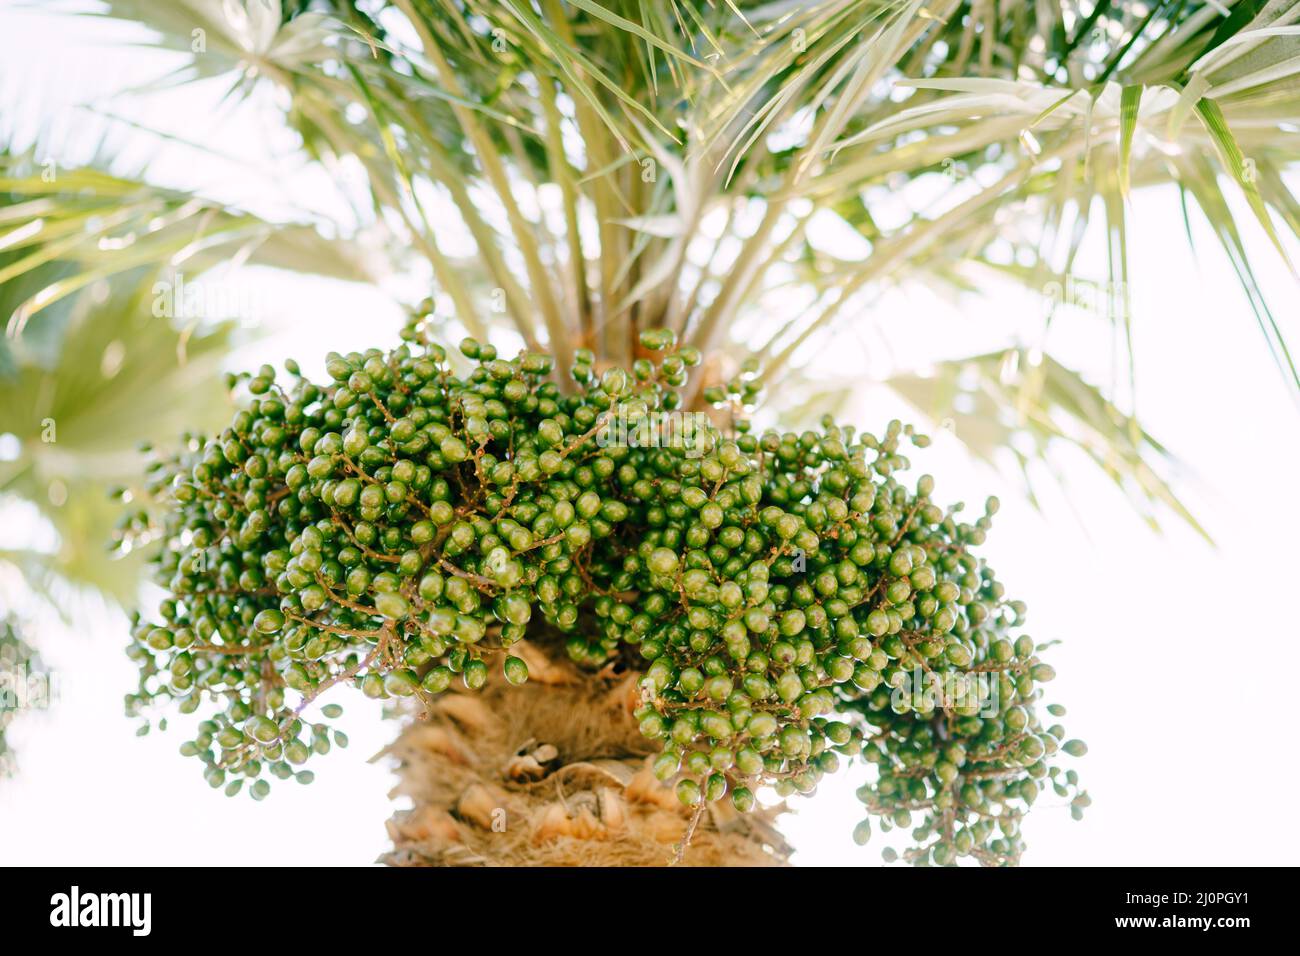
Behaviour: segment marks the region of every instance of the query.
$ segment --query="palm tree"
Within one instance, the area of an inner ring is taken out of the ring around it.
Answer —
[[[190,57],[171,81],[226,76],[236,97],[261,84],[281,89],[304,152],[332,169],[355,163],[365,171],[374,218],[401,237],[389,252],[399,270],[421,259],[436,280],[435,317],[445,331],[553,351],[564,368],[579,347],[594,351],[597,363],[625,364],[639,355],[639,332],[665,326],[706,355],[692,393],[754,361],[788,406],[802,393],[798,362],[805,346],[856,320],[886,288],[915,284],[969,291],[998,274],[1046,295],[1072,280],[1076,255],[1093,220],[1106,230],[1110,291],[1126,296],[1129,194],[1154,184],[1175,184],[1187,215],[1206,218],[1234,265],[1267,348],[1292,388],[1300,382],[1288,348],[1259,287],[1228,197],[1234,189],[1284,258],[1284,233],[1300,236],[1300,207],[1286,182],[1298,155],[1300,3],[1295,0],[998,3],[994,0],[665,0],[394,0],[390,3],[187,0],[166,4],[104,0],[95,14],[139,22],[161,46]],[[1124,407],[1128,390],[1085,382],[1068,357],[1012,348],[955,359],[929,374],[902,373],[887,384],[938,422],[951,419],[973,455],[992,461],[1009,449],[1020,466],[1065,442],[1082,448],[1151,520],[1164,508],[1194,523],[1169,486],[1169,454]],[[488,716],[445,712],[398,743],[418,812],[393,825],[400,859],[479,854],[468,835],[480,796],[515,779],[501,768],[539,758],[552,727],[517,754],[520,727],[497,735],[506,751],[466,756],[456,734]],[[607,789],[633,787],[628,768],[572,773],[597,824]],[[161,261],[176,250],[160,246],[153,253],[73,263],[64,283]],[[51,303],[38,281],[9,324],[21,334]],[[816,238],[828,219],[857,238],[868,253],[847,255]],[[553,822],[570,835],[598,835],[602,829],[567,811]],[[1109,314],[1120,345],[1130,342],[1133,315],[1123,306]],[[886,222],[877,206],[887,193],[907,209]],[[448,236],[472,238],[474,255],[455,256]],[[256,224],[265,242],[294,225]],[[775,834],[759,827],[745,839],[772,847]],[[11,267],[2,277],[11,284],[31,268]],[[589,753],[622,753],[602,740]]]

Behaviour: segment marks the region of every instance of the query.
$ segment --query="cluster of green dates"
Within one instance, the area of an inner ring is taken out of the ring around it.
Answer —
[[[728,798],[742,811],[754,806],[760,786],[784,795],[813,792],[821,778],[855,757],[876,768],[859,794],[870,814],[853,835],[865,843],[873,815],[884,829],[916,825],[911,863],[1015,863],[1021,852],[1019,818],[1047,784],[1081,807],[1088,797],[1052,761],[1084,747],[1040,719],[1041,684],[1053,677],[1030,637],[1013,635],[1025,614],[971,550],[985,539],[989,514],[968,525],[932,501],[933,478],[904,486],[902,442],[927,443],[895,421],[880,438],[826,420],[819,431],[755,433],[745,416],[758,391],[751,375],[702,393],[730,415],[686,411],[683,396],[700,354],[660,329],[642,334],[643,355],[628,369],[596,370],[592,354],[580,350],[563,388],[545,354],[500,358],[492,346],[466,339],[455,359],[412,322],[397,349],[328,356],[328,385],[311,384],[292,361],[282,382],[270,366],[230,382],[249,397],[226,430],[151,466],[152,491],[165,500],[155,578],[169,593],[152,621],[136,618],[130,652],[141,668],[141,686],[126,701],[131,714],[169,697],[186,713],[217,703],[182,750],[202,761],[211,785],[264,798],[270,777],[311,779],[302,764],[346,740],[327,723],[306,717],[322,692],[348,682],[372,698],[433,698],[457,682],[476,690],[495,669],[515,685],[528,679],[528,667],[511,649],[520,639],[557,642],[582,667],[625,666],[642,674],[639,729],[663,747],[653,767],[688,806]],[[319,708],[320,719],[339,714],[334,703]]]

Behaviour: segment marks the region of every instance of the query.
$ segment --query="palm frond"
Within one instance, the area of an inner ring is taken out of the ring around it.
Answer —
[[[1175,494],[1172,484],[1180,469],[1177,460],[1133,419],[1108,400],[1100,390],[1050,356],[1025,349],[1010,349],[942,363],[925,374],[902,374],[889,379],[886,384],[939,426],[950,431],[974,457],[1004,471],[1010,463],[1023,478],[1027,494],[1035,495],[1030,464],[1047,460],[1053,445],[1067,445],[1086,455],[1124,492],[1152,527],[1158,527],[1159,510],[1166,507],[1209,540],[1209,536]]]
[[[290,94],[288,117],[311,156],[360,161],[378,214],[401,225],[410,246],[428,259],[440,288],[439,307],[474,334],[488,334],[498,312],[528,346],[591,347],[601,362],[634,358],[639,329],[667,324],[702,349],[760,353],[778,373],[812,340],[889,287],[904,282],[964,285],[962,264],[995,263],[992,248],[1010,241],[1030,267],[1006,270],[1039,290],[1069,277],[1090,222],[1105,227],[1111,285],[1126,288],[1132,192],[1171,183],[1215,226],[1280,369],[1300,394],[1285,331],[1258,291],[1251,259],[1219,181],[1238,191],[1282,255],[1300,227],[1300,205],[1287,181],[1300,155],[1300,0],[1157,0],[1144,4],[1046,0],[1032,4],[963,0],[784,0],[650,4],[633,0],[399,0],[385,5],[326,0],[311,5],[180,0],[163,13],[139,0],[105,0],[106,15],[143,22],[172,50],[186,51],[198,23],[220,55],[195,56],[187,76],[229,72],[236,92],[265,81]],[[866,258],[810,245],[809,225],[829,215],[863,241]],[[1119,460],[1132,440],[1132,412],[1091,423]],[[473,237],[478,255],[460,262],[448,253],[446,227]],[[1132,314],[1112,317],[1132,382]],[[797,313],[779,296],[794,276],[804,294]],[[904,209],[882,226],[876,211],[885,198]],[[431,201],[455,223],[431,217]]]
[[[251,217],[89,168],[57,171],[51,178],[27,170],[31,158],[0,154],[0,316],[8,320],[6,335],[0,336],[0,433],[18,451],[0,460],[0,507],[26,501],[54,533],[50,547],[10,541],[0,560],[20,568],[34,592],[54,594],[55,580],[88,587],[123,601],[130,599],[139,578],[131,561],[110,561],[108,543],[123,506],[108,499],[113,484],[136,485],[143,460],[136,447],[145,441],[171,442],[184,429],[217,424],[227,406],[220,365],[230,345],[233,328],[224,314],[174,321],[171,281],[181,266],[194,278],[236,249],[245,248],[250,260],[266,252],[285,260],[303,253],[317,272],[334,261],[292,229],[280,234]]]
[[[227,414],[228,402],[219,371],[234,327],[226,323],[204,328],[180,328],[152,312],[153,282],[138,270],[99,281],[96,287],[64,300],[65,309],[53,308],[37,313],[27,331],[40,348],[25,348],[25,339],[5,345],[7,371],[0,375],[0,431],[18,444],[17,458],[0,463],[0,506],[11,500],[30,502],[58,536],[52,548],[31,547],[7,556],[26,573],[33,586],[48,587],[51,575],[123,601],[131,599],[138,580],[133,560],[111,560],[108,549],[113,529],[124,509],[108,497],[114,485],[139,488],[143,458],[138,449],[143,442],[171,442],[185,429],[213,427]]]
[[[37,164],[33,149],[23,154],[0,153],[0,286],[11,291],[20,280],[32,288],[29,295],[5,309],[5,337],[20,337],[35,314],[101,279],[142,268],[160,266],[196,275],[217,263],[233,261],[277,266],[357,281],[372,278],[361,255],[344,242],[324,238],[312,225],[278,224],[181,191],[165,189],[90,167],[65,169]],[[26,278],[54,261],[65,266],[51,282],[34,286]]]

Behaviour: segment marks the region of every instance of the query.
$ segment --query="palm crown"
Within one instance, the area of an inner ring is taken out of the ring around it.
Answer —
[[[707,354],[691,390],[728,376],[745,357],[760,358],[765,380],[789,374],[803,344],[860,315],[881,288],[910,280],[968,290],[986,270],[1011,276],[1041,291],[1067,279],[1090,220],[1104,220],[1112,287],[1126,294],[1126,197],[1133,188],[1171,181],[1213,227],[1238,274],[1267,346],[1290,383],[1298,381],[1286,344],[1259,289],[1228,197],[1235,188],[1284,257],[1282,231],[1300,231],[1300,208],[1284,180],[1295,154],[1300,5],[1294,2],[1004,3],[988,0],[655,3],[605,0],[396,0],[392,3],[183,0],[165,5],[106,0],[95,14],[140,22],[160,45],[189,54],[189,62],[165,82],[227,76],[234,96],[266,83],[288,92],[285,120],[300,133],[303,151],[329,164],[354,160],[364,168],[375,221],[393,233],[385,250],[398,268],[427,259],[443,320],[482,338],[507,329],[530,348],[546,346],[565,368],[577,348],[592,348],[599,363],[631,360],[640,330],[665,325]],[[248,256],[292,269],[361,278],[351,241],[328,241],[301,223],[274,222],[150,184],[145,173],[111,176],[88,169],[43,178],[28,153],[5,160],[3,281],[8,319],[4,364],[6,430],[30,440],[40,420],[26,402],[53,362],[75,304],[112,342],[113,323],[129,328],[130,291],[183,264],[193,273],[223,258]],[[1159,501],[1191,520],[1165,481],[1167,454],[1108,393],[1083,381],[1067,357],[1011,349],[946,362],[935,375],[900,374],[889,384],[934,418],[980,418],[984,428],[956,429],[975,454],[990,459],[1022,434],[1040,454],[1058,440],[1078,444],[1148,511]],[[909,183],[927,178],[945,187],[886,225],[873,205],[886,193],[910,199]],[[44,504],[50,479],[29,456],[8,470],[7,487]],[[84,448],[67,432],[57,461],[102,465],[105,430],[88,426]],[[859,236],[867,253],[845,256],[814,237],[827,215]],[[1114,334],[1127,342],[1133,317],[1123,306],[1113,312]],[[96,281],[127,290],[108,299],[82,295]],[[447,238],[470,236],[475,254],[458,257]],[[149,348],[162,357],[176,351],[159,330]],[[102,352],[85,346],[84,362],[102,364]],[[94,388],[67,399],[90,405]],[[42,358],[27,345],[55,342]]]

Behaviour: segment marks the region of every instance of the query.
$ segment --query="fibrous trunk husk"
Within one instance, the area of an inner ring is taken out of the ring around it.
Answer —
[[[399,782],[390,796],[410,798],[412,808],[399,811],[386,824],[393,846],[379,861],[396,866],[521,865],[652,866],[674,864],[705,866],[768,866],[785,864],[791,850],[772,823],[782,806],[739,814],[723,799],[696,817],[649,768],[656,746],[641,735],[632,714],[638,703],[638,676],[635,672],[587,674],[533,645],[519,643],[510,650],[528,662],[531,678],[520,687],[510,686],[498,675],[481,692],[449,691],[438,698],[382,754],[396,759]]]

